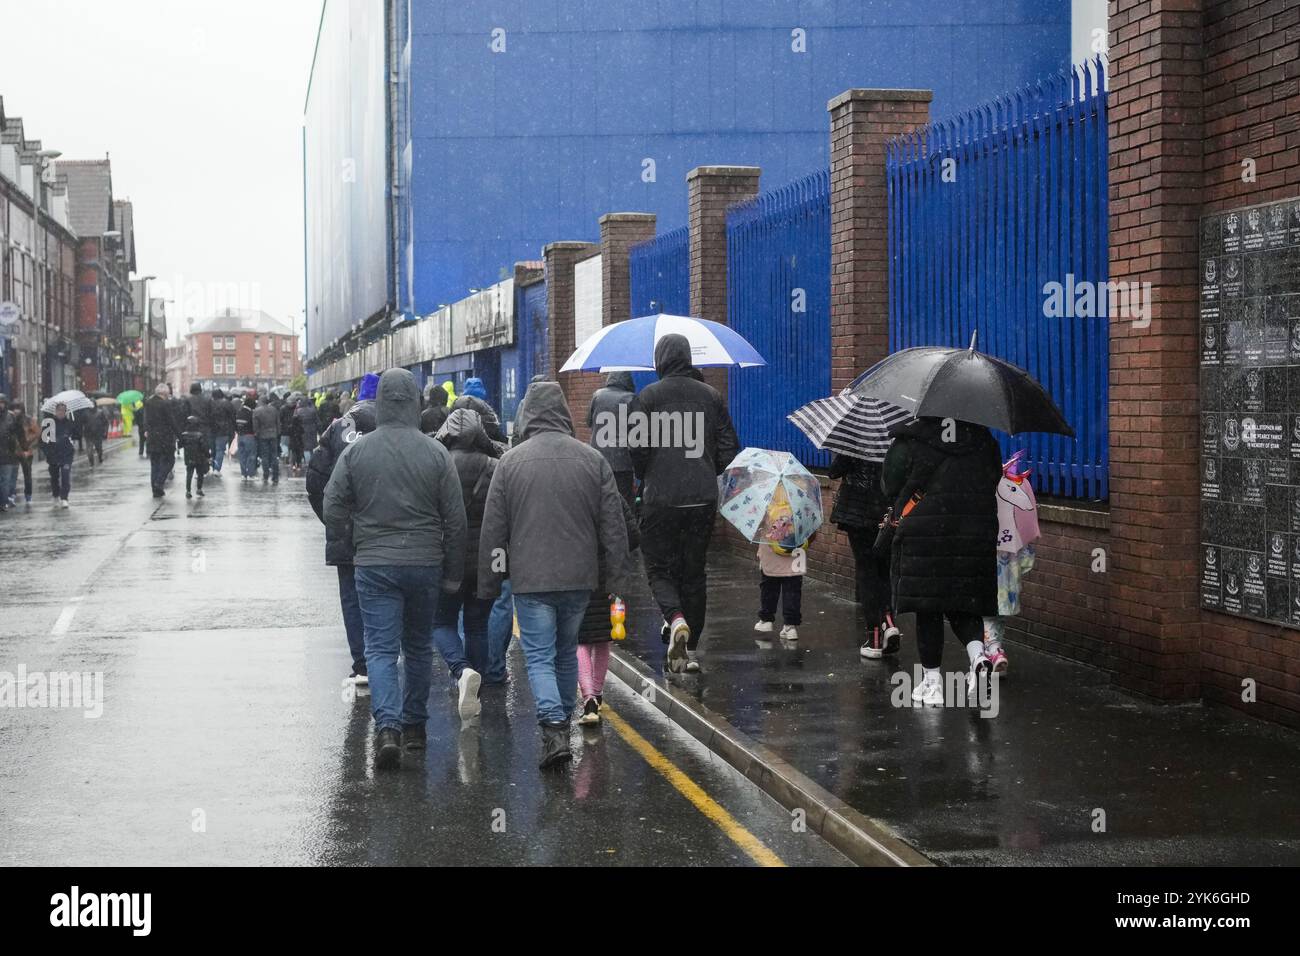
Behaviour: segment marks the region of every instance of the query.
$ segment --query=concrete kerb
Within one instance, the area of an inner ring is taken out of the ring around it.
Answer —
[[[749,738],[703,705],[665,684],[641,661],[615,647],[610,660],[610,673],[710,750],[749,779],[788,810],[804,810],[808,827],[854,862],[863,866],[929,866],[934,865],[883,823],[863,815],[800,772],[774,752]]]

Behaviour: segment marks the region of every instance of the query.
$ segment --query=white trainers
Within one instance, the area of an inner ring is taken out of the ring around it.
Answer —
[[[943,706],[944,702],[943,685],[941,675],[937,673],[925,673],[923,679],[912,691],[912,700],[925,706]]]
[[[458,705],[459,715],[462,720],[468,720],[478,716],[481,711],[481,704],[479,698],[479,691],[481,680],[481,675],[471,667],[466,667],[457,683],[458,691]]]
[[[65,509],[70,507],[69,503],[67,499],[61,499],[61,507]]]
[[[779,634],[780,640],[797,641],[798,639],[798,633],[796,627],[792,625],[784,625]]]
[[[773,631],[773,622],[760,620],[753,625],[756,632],[769,633]]]
[[[992,672],[993,664],[989,657],[981,653],[971,664],[967,677],[967,694],[968,702],[978,700],[981,679]]]
[[[677,673],[684,672],[687,668],[688,659],[687,646],[690,635],[690,629],[683,617],[676,617],[672,623],[667,654],[667,665],[669,671]]]

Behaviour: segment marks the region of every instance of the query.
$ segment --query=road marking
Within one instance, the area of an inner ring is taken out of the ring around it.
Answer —
[[[63,608],[50,633],[55,636],[61,636],[67,633],[78,609],[78,605],[74,604]],[[79,597],[73,600],[81,600]]]
[[[606,703],[601,710],[601,717],[645,760],[704,815],[714,823],[753,860],[761,866],[776,867],[786,866],[783,861],[744,827],[687,775],[630,726]]]

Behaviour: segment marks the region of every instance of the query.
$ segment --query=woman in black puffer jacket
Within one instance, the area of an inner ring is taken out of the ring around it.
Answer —
[[[943,704],[943,690],[940,675],[945,616],[969,653],[972,677],[977,677],[988,662],[983,653],[983,617],[996,615],[996,542],[998,529],[996,489],[1001,475],[1001,450],[985,426],[947,419],[922,418],[899,427],[883,466],[883,487],[898,516],[916,492],[922,496],[910,513],[900,519],[892,542],[891,571],[894,608],[897,613],[916,612],[919,655],[925,672],[923,683],[913,691],[913,699],[928,704]]]
[[[830,518],[848,537],[855,561],[856,597],[866,621],[867,639],[859,651],[864,658],[878,659],[898,652],[901,633],[894,624],[890,596],[889,556],[875,556],[873,549],[882,515],[890,504],[881,487],[881,464],[837,453],[830,466],[829,477],[841,481]]]

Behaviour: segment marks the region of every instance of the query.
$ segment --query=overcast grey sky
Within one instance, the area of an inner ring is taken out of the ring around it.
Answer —
[[[138,270],[172,287],[176,303],[168,307],[173,336],[184,327],[176,315],[235,294],[300,329],[303,304],[302,241],[301,116],[322,0],[0,0],[0,91],[8,115],[23,117],[25,133],[73,160],[111,155],[115,197],[134,201]]]

